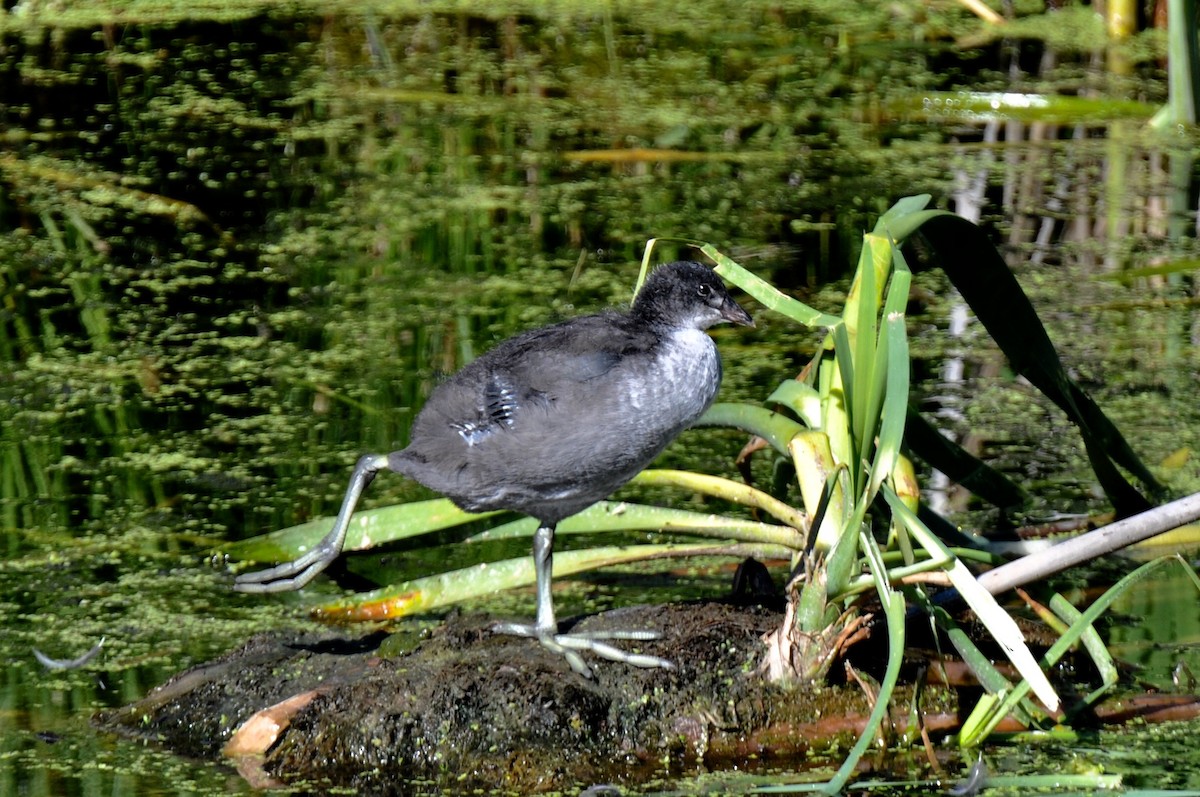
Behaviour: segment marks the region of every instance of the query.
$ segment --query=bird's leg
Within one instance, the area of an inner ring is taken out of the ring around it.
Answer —
[[[661,635],[652,631],[610,631],[559,633],[551,595],[554,525],[541,524],[535,533],[533,545],[533,555],[536,579],[536,618],[533,624],[511,623],[499,623],[492,627],[494,632],[537,638],[544,647],[565,656],[572,669],[586,677],[591,677],[592,672],[578,651],[589,651],[604,658],[638,667],[675,669],[669,660],[644,654],[629,653],[605,642],[612,639],[645,641],[655,639]]]
[[[535,629],[540,639],[557,634],[558,628],[553,603],[552,592],[553,546],[555,527],[540,523],[533,540],[532,553],[534,561],[536,581],[536,612]]]
[[[307,584],[339,556],[344,545],[350,520],[360,496],[378,472],[388,466],[388,455],[364,455],[358,461],[353,472],[350,483],[332,529],[312,550],[295,560],[264,570],[242,574],[235,579],[234,590],[252,593],[276,592],[299,589]]]

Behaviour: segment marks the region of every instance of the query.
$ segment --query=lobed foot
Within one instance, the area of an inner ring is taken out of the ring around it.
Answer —
[[[295,560],[264,570],[242,574],[235,579],[234,589],[241,592],[252,593],[278,592],[301,589],[339,557],[344,546],[350,521],[361,493],[371,483],[378,471],[388,467],[389,455],[369,454],[361,457],[357,462],[341,507],[330,532],[309,552]]]
[[[537,639],[547,650],[564,655],[574,671],[587,678],[592,678],[592,670],[579,653],[583,650],[609,660],[643,668],[675,669],[675,665],[668,660],[646,654],[630,653],[606,642],[606,640],[650,641],[660,638],[662,634],[646,630],[621,630],[562,633],[530,623],[496,623],[492,628],[493,632]]]
[[[301,589],[339,557],[342,548],[328,545],[323,542],[300,558],[268,569],[241,574],[234,580],[234,589],[241,592],[252,593],[278,592]]]

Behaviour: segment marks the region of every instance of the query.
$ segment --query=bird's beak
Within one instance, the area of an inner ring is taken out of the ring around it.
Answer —
[[[732,323],[743,326],[751,327],[755,326],[753,319],[744,309],[730,298],[726,298],[720,309],[720,314],[723,319]]]

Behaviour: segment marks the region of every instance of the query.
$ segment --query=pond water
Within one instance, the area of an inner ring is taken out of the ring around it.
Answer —
[[[1150,31],[1127,43],[1128,74],[1103,71],[1103,27],[1086,7],[1026,21],[1010,39],[987,33],[961,8],[908,4],[650,2],[634,4],[499,3],[480,13],[454,3],[127,5],[20,3],[0,16],[0,587],[0,639],[5,679],[0,717],[0,795],[207,794],[249,790],[229,770],[98,736],[86,723],[92,711],[133,701],[173,673],[218,654],[256,631],[307,626],[308,596],[248,597],[230,592],[230,575],[207,560],[213,546],[334,512],[358,454],[401,447],[414,413],[436,379],[514,331],[627,300],[648,237],[706,239],[780,287],[836,313],[860,234],[900,196],[929,192],[937,205],[978,214],[1021,278],[1070,368],[1175,493],[1197,490],[1197,326],[1194,137],[1148,132],[1144,122],[1166,98],[1161,37]],[[977,327],[950,334],[956,301],[943,276],[920,274],[915,295],[925,312],[911,325],[922,405],[1035,496],[1032,513],[1103,511],[1076,435],[1061,415],[1010,374]],[[803,365],[820,338],[757,309],[758,329],[716,331],[727,367],[722,397],[756,402]],[[1166,732],[1152,757],[1106,758],[1121,742],[1000,756],[1016,771],[1090,762],[1155,786],[1152,760],[1188,762],[1170,785],[1200,787],[1193,728]],[[1155,593],[1139,593],[1140,651],[1191,643],[1144,661],[1148,679],[1166,687],[1176,659],[1200,674],[1195,625],[1173,626]],[[671,465],[730,472],[740,436],[690,432],[664,458]],[[561,611],[646,599],[647,593],[580,579],[564,588]],[[372,485],[367,506],[427,496],[418,485],[385,476]],[[716,567],[649,599],[724,591],[727,574]],[[104,637],[103,653],[82,670],[46,671],[30,652],[72,659]],[[710,775],[662,787],[689,793],[741,791],[753,784]],[[955,494],[929,495],[966,522],[989,524],[996,516]],[[531,594],[489,602],[488,611],[529,613]],[[943,380],[946,358],[966,364],[963,380]],[[1080,100],[1038,108],[1031,94]]]

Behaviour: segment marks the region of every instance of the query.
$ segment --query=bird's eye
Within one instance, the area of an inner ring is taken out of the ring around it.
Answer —
[[[697,289],[697,295],[702,298],[707,298],[711,293],[711,287],[706,284],[700,284]]]

